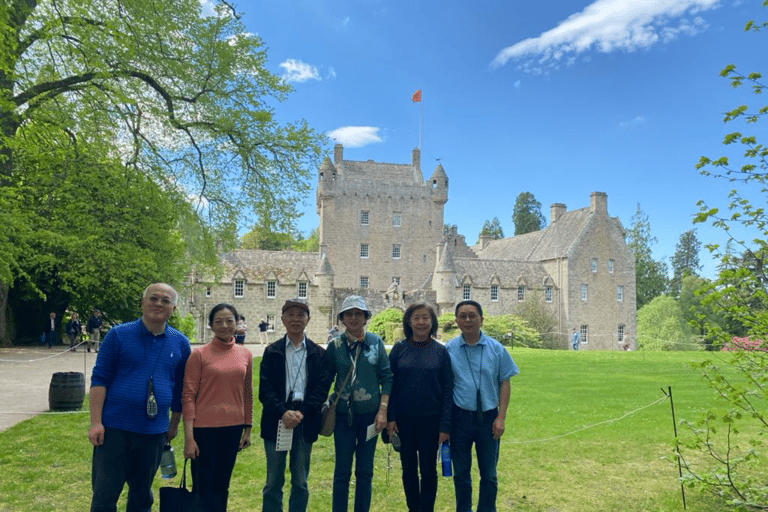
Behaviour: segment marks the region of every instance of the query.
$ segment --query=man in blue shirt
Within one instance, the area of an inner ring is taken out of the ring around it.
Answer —
[[[481,305],[473,300],[465,300],[458,303],[455,310],[456,322],[462,334],[448,342],[446,346],[451,360],[454,376],[452,427],[450,438],[457,512],[472,512],[472,484],[471,480],[472,444],[476,448],[480,478],[477,512],[494,512],[498,486],[496,469],[499,453],[499,440],[504,433],[506,413],[510,396],[510,378],[520,372],[506,349],[496,340],[482,333],[483,313]]]
[[[579,350],[580,338],[578,331],[574,328],[572,332],[572,346],[573,350]]]
[[[189,340],[182,333],[166,324],[176,307],[177,293],[171,286],[163,283],[155,283],[146,288],[141,301],[142,315],[140,319],[113,327],[103,341],[93,370],[89,398],[91,423],[88,436],[94,447],[92,463],[92,495],[91,512],[114,511],[124,485],[129,484],[126,512],[150,512],[153,501],[151,486],[158,467],[164,444],[176,436],[181,415],[181,394],[185,364],[190,354]],[[169,423],[168,409],[172,411]]]

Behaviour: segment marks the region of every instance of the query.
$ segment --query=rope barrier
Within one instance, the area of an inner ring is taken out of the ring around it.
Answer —
[[[629,416],[666,400],[668,398],[666,395],[644,406],[642,406],[634,410],[628,412],[619,417],[606,420],[579,428],[573,431],[547,438],[522,441],[503,441],[507,444],[529,444],[552,441],[602,425],[619,421]]]
[[[29,359],[25,360],[17,359],[0,359],[0,362],[15,363],[30,363],[44,361],[58,357],[71,352],[71,348],[67,348],[61,352],[57,352],[45,357],[36,359]],[[77,348],[88,343],[84,341],[77,344],[74,348]]]

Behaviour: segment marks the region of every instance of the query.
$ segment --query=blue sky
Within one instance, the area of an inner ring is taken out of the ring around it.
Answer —
[[[540,202],[548,221],[550,203],[564,202],[569,210],[588,206],[591,191],[607,192],[609,213],[628,227],[639,202],[659,242],[653,247],[655,257],[669,260],[681,233],[689,229],[699,198],[714,206],[726,206],[730,184],[701,176],[694,167],[700,156],[718,157],[728,153],[720,144],[724,134],[745,127],[722,122],[722,113],[743,103],[758,104],[746,87],[734,91],[718,72],[732,62],[743,72],[768,71],[764,33],[744,33],[746,20],[765,21],[768,13],[759,0],[598,0],[492,1],[270,0],[238,2],[245,28],[263,39],[268,49],[269,69],[291,83],[296,91],[275,109],[280,121],[305,118],[311,126],[344,144],[346,159],[407,163],[419,140],[419,105],[410,100],[417,88],[423,90],[422,171],[427,179],[440,158],[449,179],[449,196],[444,218],[473,244],[485,220],[499,217],[506,236],[513,235],[512,207],[519,192],[530,191]],[[306,235],[318,222],[313,192],[307,200],[299,227]],[[696,233],[703,243],[724,241],[721,232],[701,225]],[[713,276],[715,266],[703,250],[704,275]],[[325,153],[332,155],[332,140]]]

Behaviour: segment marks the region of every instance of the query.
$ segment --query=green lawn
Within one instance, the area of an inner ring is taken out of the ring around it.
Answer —
[[[678,420],[689,419],[715,402],[713,394],[687,362],[720,355],[700,352],[635,352],[547,351],[516,348],[511,352],[522,373],[512,380],[512,397],[500,455],[498,511],[683,511],[676,466],[665,458],[672,456],[672,423],[669,399],[652,405],[671,385]],[[86,437],[88,422],[87,413],[41,415],[0,433],[0,512],[87,511],[90,494],[90,446]],[[229,511],[259,511],[265,474],[263,447],[256,431],[253,446],[239,456],[231,486]],[[380,443],[377,452],[372,510],[377,512],[406,510],[400,479],[399,456]],[[310,511],[327,512],[330,508],[334,456],[331,438],[323,438],[315,444],[310,479]],[[712,512],[723,510],[723,505],[687,489],[687,511]],[[441,476],[436,511],[454,511],[452,481]],[[181,436],[174,441],[179,466],[183,440]],[[255,404],[255,423],[260,415],[260,404]],[[156,487],[166,484],[158,475]],[[170,482],[177,486],[178,477]]]

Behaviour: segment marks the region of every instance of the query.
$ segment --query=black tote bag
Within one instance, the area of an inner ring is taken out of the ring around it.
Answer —
[[[199,493],[194,493],[186,488],[186,470],[188,459],[185,459],[184,468],[181,480],[179,487],[161,487],[159,491],[160,505],[160,512],[209,512],[200,497]]]

